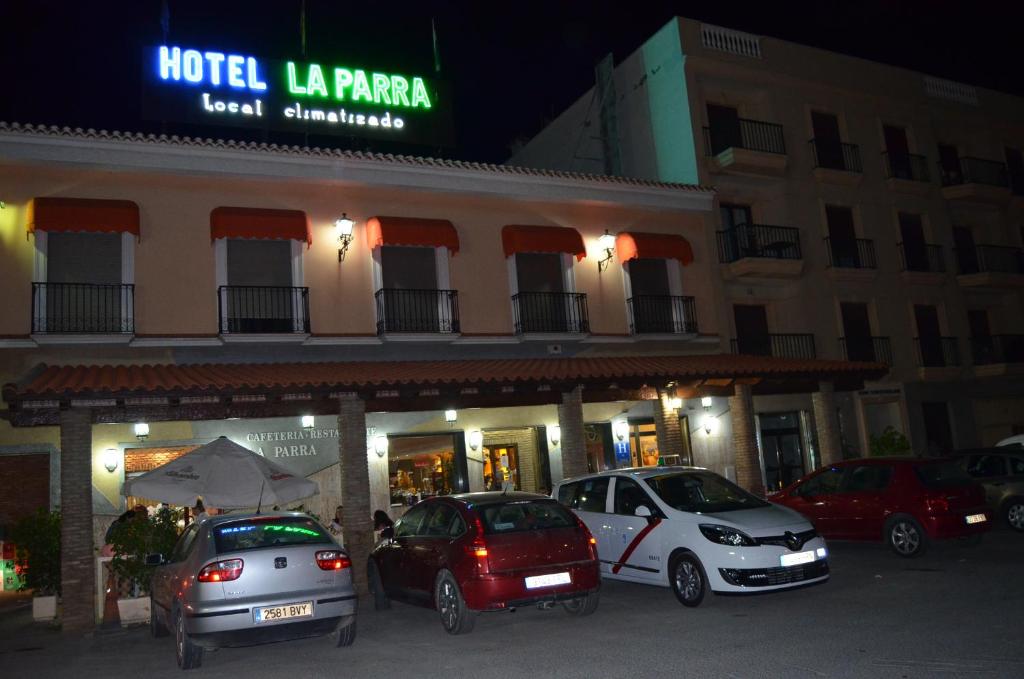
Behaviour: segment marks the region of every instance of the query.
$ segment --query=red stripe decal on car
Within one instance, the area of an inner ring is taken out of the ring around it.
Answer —
[[[655,517],[643,530],[639,532],[628,546],[612,569],[612,574],[617,574],[628,559],[646,536],[661,523],[661,517]]]

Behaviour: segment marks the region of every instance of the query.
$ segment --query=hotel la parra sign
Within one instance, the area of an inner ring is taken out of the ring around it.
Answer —
[[[449,98],[445,84],[419,75],[376,70],[348,64],[275,60],[247,54],[161,44],[144,50],[145,71],[143,101],[144,113],[149,119],[211,125],[227,125],[288,132],[373,138],[417,144],[450,145],[452,134]]]

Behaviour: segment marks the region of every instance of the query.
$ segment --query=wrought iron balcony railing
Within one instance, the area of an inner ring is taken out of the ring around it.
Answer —
[[[263,334],[310,333],[308,287],[272,286],[221,286],[218,290],[220,333]]]
[[[842,354],[846,360],[876,362],[888,365],[893,365],[890,337],[841,337],[839,341]]]
[[[1010,246],[976,245],[972,248],[956,248],[955,252],[958,270],[958,274],[995,273],[1024,274],[1024,252],[1021,248]]]
[[[728,263],[749,257],[798,260],[802,258],[802,254],[799,229],[790,227],[752,224],[737,226],[731,229],[717,232],[717,239],[719,262]]]
[[[837,240],[827,237],[824,239],[828,256],[828,267],[835,268],[876,269],[877,263],[873,241],[869,239]]]
[[[923,155],[906,153],[894,153],[886,151],[882,153],[887,178],[903,179],[912,181],[931,182],[927,157]]]
[[[421,289],[393,289],[383,288],[375,293],[378,334],[395,333],[460,333],[460,327],[457,291],[453,290]]]
[[[858,145],[828,140],[812,139],[808,141],[812,151],[815,168],[825,168],[859,173],[863,171]]]
[[[1024,334],[1003,334],[980,337],[974,337],[970,339],[972,358],[974,365],[986,365],[1004,363],[1024,363]]]
[[[957,337],[926,337],[914,339],[919,367],[953,367],[961,365],[960,352]]]
[[[636,295],[626,300],[630,318],[630,334],[696,334],[698,330],[695,301],[693,297],[687,296],[655,295]]]
[[[586,294],[578,293],[520,292],[512,297],[515,334],[536,333],[589,333],[589,320]]]
[[[942,186],[950,186],[973,183],[999,187],[1009,187],[1006,163],[971,157],[961,157],[957,168],[946,167],[939,162],[940,175]]]
[[[99,334],[134,334],[134,285],[127,284],[32,283],[32,333]]]
[[[897,244],[901,259],[902,270],[914,272],[924,272],[941,273],[946,271],[946,266],[942,246],[924,243],[901,243]]]
[[[813,334],[770,334],[762,338],[746,338],[742,337],[731,340],[731,353],[761,356],[770,356],[784,358],[801,358],[812,359],[816,358],[815,338]]]
[[[705,145],[706,154],[710,156],[716,155],[730,148],[738,148],[767,153],[782,154],[786,153],[783,131],[783,127],[777,124],[747,119],[738,119],[738,127],[732,128],[714,126],[704,127]]]

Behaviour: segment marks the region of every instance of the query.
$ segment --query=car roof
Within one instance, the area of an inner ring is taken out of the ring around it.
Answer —
[[[485,491],[479,492],[462,493],[443,497],[454,500],[467,504],[473,504],[477,505],[486,504],[493,504],[513,501],[536,500],[546,500],[551,499],[549,496],[533,493],[518,491],[510,491],[506,492],[496,491]]]
[[[596,478],[618,476],[630,476],[636,478],[648,478],[672,472],[687,472],[710,471],[702,467],[676,465],[674,466],[638,467],[622,468],[581,475],[564,479],[560,484],[587,479]]]

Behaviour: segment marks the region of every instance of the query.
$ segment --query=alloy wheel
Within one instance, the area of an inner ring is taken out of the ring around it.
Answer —
[[[454,629],[457,623],[458,617],[458,597],[452,582],[447,579],[441,582],[441,589],[439,597],[439,605],[441,617],[446,629]]]
[[[694,563],[688,560],[681,560],[678,565],[675,573],[677,589],[682,593],[684,598],[688,601],[693,601],[699,596],[701,589],[701,577]]]
[[[896,551],[903,555],[909,555],[915,553],[918,549],[921,542],[921,537],[916,527],[912,524],[906,521],[899,521],[893,526],[890,534],[892,545]]]
[[[1007,514],[1007,520],[1012,527],[1017,530],[1024,530],[1024,503],[1015,503],[1009,507]]]

